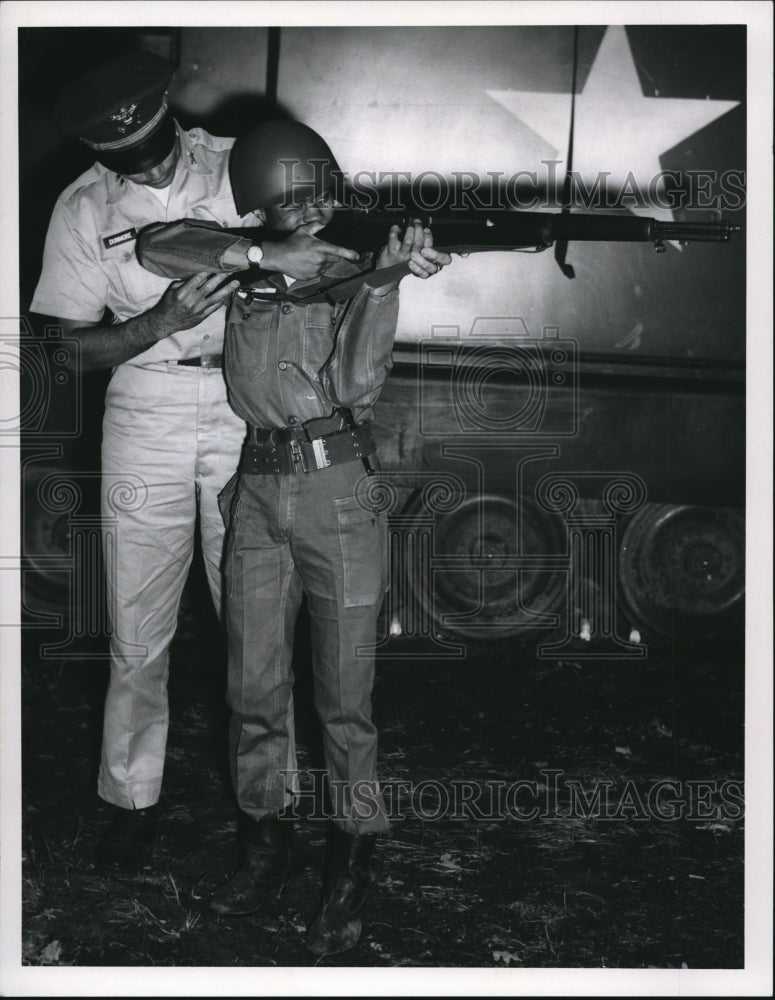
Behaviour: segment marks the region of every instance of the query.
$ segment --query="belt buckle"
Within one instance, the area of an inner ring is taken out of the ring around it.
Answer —
[[[290,427],[274,428],[270,433],[269,440],[279,445],[292,444],[298,440],[298,429]]]
[[[288,442],[291,458],[294,466],[293,471],[295,474],[297,465],[300,465],[302,469],[305,473],[309,471],[306,467],[303,454],[299,440],[294,438]]]
[[[311,440],[317,471],[328,467],[331,465],[325,445],[325,437],[321,437]]]

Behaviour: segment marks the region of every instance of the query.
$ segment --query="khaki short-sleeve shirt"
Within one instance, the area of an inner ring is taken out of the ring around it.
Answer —
[[[148,310],[157,303],[171,281],[148,272],[138,262],[134,251],[137,233],[147,224],[194,217],[230,227],[238,227],[249,222],[238,217],[232,198],[228,174],[228,158],[233,139],[212,136],[200,129],[185,131],[178,127],[180,157],[165,206],[150,189],[126,180],[96,162],[60,195],[54,208],[46,239],[41,276],[31,306],[32,311],[65,319],[99,323],[107,307],[119,323]],[[133,365],[222,353],[225,322],[224,309],[218,309],[195,328],[175,333],[130,360]]]

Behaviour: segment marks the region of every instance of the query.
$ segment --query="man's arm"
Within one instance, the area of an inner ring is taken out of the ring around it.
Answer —
[[[80,366],[86,372],[114,367],[140,354],[160,340],[176,332],[194,327],[222,305],[238,285],[235,280],[220,288],[216,287],[223,282],[223,276],[198,273],[184,281],[172,283],[155,306],[138,316],[117,324],[104,324],[97,322],[60,319],[65,333],[79,342]]]
[[[249,238],[238,236],[198,220],[182,220],[174,223],[150,225],[141,232],[137,240],[136,253],[141,265],[153,273],[163,277],[180,278],[202,270],[225,273],[246,270],[250,265],[247,258],[247,251],[253,243]],[[297,279],[308,280],[317,278],[332,264],[341,260],[357,261],[361,258],[359,252],[330,244],[315,238],[303,226],[285,238],[276,239],[268,235],[261,240],[264,253],[260,271],[282,273]]]

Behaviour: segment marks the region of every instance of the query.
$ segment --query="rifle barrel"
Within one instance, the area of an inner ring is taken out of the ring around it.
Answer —
[[[553,230],[555,239],[583,241],[648,242],[669,240],[684,241],[728,242],[733,232],[739,231],[740,227],[726,222],[666,222],[647,217],[627,216],[587,215],[567,213],[553,216],[556,221]]]
[[[501,210],[490,212],[483,210],[430,215],[424,219],[433,229],[434,243],[438,248],[461,252],[469,252],[550,246],[554,241],[631,242],[690,241],[727,242],[741,227],[725,222],[664,222],[649,217],[597,214],[565,213],[547,213]],[[415,216],[402,212],[375,212],[338,209],[331,223],[318,233],[320,239],[362,251],[376,251],[385,245],[390,227],[395,223],[404,228]]]
[[[740,231],[740,226],[721,221],[706,223],[676,222],[664,222],[654,221],[654,238],[665,240],[717,242],[728,242],[731,238],[732,234]]]

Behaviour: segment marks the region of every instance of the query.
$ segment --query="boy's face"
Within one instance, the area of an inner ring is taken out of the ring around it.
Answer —
[[[262,218],[269,229],[280,232],[291,232],[303,225],[310,225],[309,231],[313,234],[326,226],[333,217],[336,204],[333,194],[329,192],[325,192],[320,195],[306,198],[293,203],[268,207],[255,214]]]

